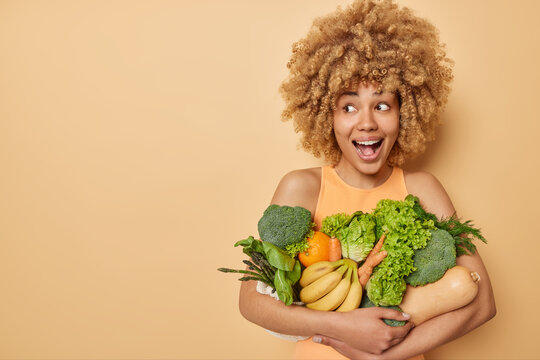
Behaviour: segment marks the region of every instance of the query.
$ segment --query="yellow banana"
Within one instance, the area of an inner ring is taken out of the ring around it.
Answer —
[[[339,260],[334,262],[325,261],[321,261],[313,264],[307,267],[302,273],[302,275],[299,281],[300,286],[303,288],[307,286],[316,280],[325,275],[335,270],[339,266],[343,264],[344,260]]]
[[[349,289],[351,285],[351,273],[353,269],[349,266],[346,274],[336,287],[326,295],[316,301],[312,303],[308,303],[306,306],[311,309],[323,311],[330,311],[336,309],[342,303],[349,293]]]
[[[352,268],[352,283],[349,290],[347,296],[343,302],[336,310],[336,311],[340,312],[344,312],[351,311],[359,307],[361,302],[363,289],[359,281],[357,269],[357,265],[355,262],[351,262],[350,264]]]
[[[317,300],[325,295],[334,289],[338,284],[340,282],[344,272],[350,267],[346,265],[343,265],[337,269],[321,277],[302,289],[300,292],[300,298],[302,302],[307,303],[311,303]]]

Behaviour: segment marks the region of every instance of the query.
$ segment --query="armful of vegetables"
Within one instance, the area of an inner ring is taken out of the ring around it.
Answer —
[[[248,266],[248,270],[217,269],[221,271],[242,273],[241,281],[258,280],[275,289],[280,300],[287,305],[300,299],[311,309],[346,311],[358,308],[363,295],[375,306],[401,306],[404,311],[411,313],[416,324],[442,313],[456,309],[469,303],[476,297],[478,277],[461,267],[456,266],[456,256],[475,252],[473,237],[486,242],[479,229],[474,228],[471,221],[462,222],[455,216],[442,220],[422,209],[417,197],[410,195],[401,201],[384,199],[380,201],[372,213],[356,212],[350,215],[342,213],[332,215],[323,219],[321,231],[330,237],[331,241],[315,243],[310,211],[301,207],[270,205],[265,211],[258,225],[259,234],[262,241],[250,237],[236,243],[252,259],[242,261]],[[301,263],[297,260],[299,253],[310,254],[313,245],[321,255],[320,247],[328,246],[326,258],[320,257],[303,271]],[[443,294],[445,301],[437,300],[436,293]]]

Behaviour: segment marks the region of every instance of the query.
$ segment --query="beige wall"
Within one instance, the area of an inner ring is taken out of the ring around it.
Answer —
[[[216,272],[217,266],[240,267],[242,254],[232,243],[256,232],[256,224],[281,176],[289,170],[321,164],[297,148],[297,137],[290,124],[278,121],[282,104],[276,89],[285,76],[291,44],[306,32],[312,19],[348,2],[340,0],[255,1],[251,0],[157,1],[1,1],[0,7],[0,359],[44,358],[125,359],[223,359],[288,358],[292,344],[275,339],[242,318],[237,309],[237,277]],[[540,266],[538,232],[540,167],[538,158],[540,58],[539,1],[400,0],[437,24],[455,62],[455,80],[441,136],[428,155],[411,165],[432,171],[445,185],[462,217],[475,219],[491,242],[479,248],[491,275],[498,306],[497,318],[463,338],[429,353],[427,359],[540,359],[535,312],[538,308]]]

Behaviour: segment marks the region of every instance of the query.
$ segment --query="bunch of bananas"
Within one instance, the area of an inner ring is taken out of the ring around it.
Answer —
[[[334,262],[324,261],[318,262],[307,267],[303,272],[299,282],[302,289],[300,293],[300,298],[302,302],[306,303],[306,307],[316,310],[326,311],[330,311],[334,310],[342,312],[350,311],[359,307],[362,296],[362,287],[358,279],[357,269],[357,265],[355,261],[348,259],[342,259]]]

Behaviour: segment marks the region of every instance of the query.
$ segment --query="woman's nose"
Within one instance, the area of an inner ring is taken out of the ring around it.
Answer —
[[[357,128],[358,130],[369,131],[376,130],[377,128],[377,124],[375,120],[374,115],[372,112],[368,111],[362,111],[358,113]]]

